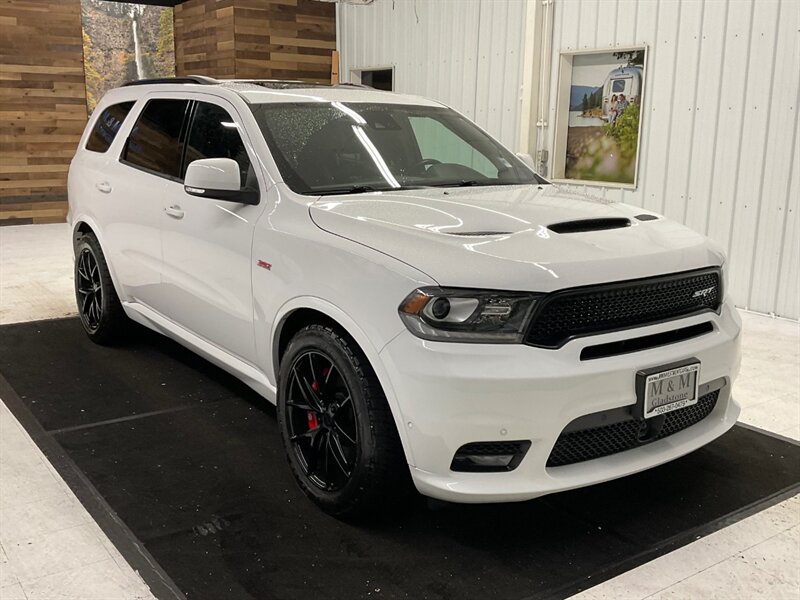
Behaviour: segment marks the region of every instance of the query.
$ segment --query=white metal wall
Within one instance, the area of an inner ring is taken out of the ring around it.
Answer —
[[[598,194],[656,210],[710,236],[729,252],[730,293],[740,307],[800,319],[800,229],[798,205],[800,201],[800,158],[797,115],[800,105],[800,0],[553,0],[550,91],[557,90],[559,52],[647,43],[649,49],[638,189],[631,191],[595,188]],[[526,38],[542,34],[526,26],[526,9],[542,5],[536,0],[378,0],[367,6],[339,5],[338,20],[342,78],[346,81],[351,69],[394,65],[396,90],[436,98],[462,111],[514,150],[531,123],[522,108],[523,54]],[[555,97],[551,94],[543,145],[552,151]]]
[[[524,42],[525,3],[512,0],[377,0],[369,5],[337,4],[338,47],[340,54],[340,78],[347,82],[352,69],[395,66],[395,90],[436,99],[463,113],[510,147],[515,147],[519,128],[520,83],[522,68],[521,54]]]
[[[710,236],[729,252],[729,291],[739,307],[800,319],[800,231],[797,212],[800,198],[800,159],[798,131],[800,80],[800,2],[794,0],[558,0],[554,1],[551,90],[556,90],[558,52],[646,43],[649,49],[640,154],[639,189],[630,191],[596,189],[610,197],[658,211]],[[548,121],[554,123],[556,98],[550,97]],[[545,147],[552,149],[553,131],[547,131]]]

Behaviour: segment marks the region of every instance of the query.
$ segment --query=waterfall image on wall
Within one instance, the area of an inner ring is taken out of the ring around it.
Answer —
[[[90,113],[106,91],[119,86],[128,81],[147,78],[175,76],[175,66],[173,22],[172,8],[132,3],[111,2],[104,0],[81,0],[81,14],[83,33],[84,65],[87,91],[87,105]]]

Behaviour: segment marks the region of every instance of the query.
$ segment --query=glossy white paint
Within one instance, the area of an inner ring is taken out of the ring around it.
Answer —
[[[337,17],[341,75],[345,81],[351,69],[381,65],[394,67],[395,91],[424,94],[464,112],[507,146],[534,155],[540,149],[550,152],[547,169],[552,166],[559,53],[647,44],[648,60],[638,190],[575,186],[611,200],[621,201],[663,214],[713,239],[730,255],[730,292],[738,307],[800,319],[800,103],[800,70],[797,66],[800,49],[800,4],[795,0],[422,0],[406,1],[378,0],[368,5],[337,5]]]
[[[434,189],[409,192],[388,192],[323,198],[311,207],[311,217],[322,229],[357,241],[415,266],[443,285],[465,287],[549,292],[559,288],[683,271],[723,263],[723,255],[701,236],[672,221],[664,219],[642,222],[632,218],[643,210],[618,203],[608,203],[594,197],[564,192],[550,185],[454,189]],[[631,227],[562,236],[550,231],[547,226],[566,221],[609,217],[631,218]]]
[[[618,332],[574,340],[558,350],[544,350],[521,345],[479,345],[424,341],[405,332],[393,340],[380,354],[394,384],[414,456],[413,473],[419,489],[427,495],[451,501],[468,502],[516,501],[599,482],[633,473],[673,459],[710,442],[734,425],[741,409],[730,396],[730,385],[722,392],[716,408],[708,418],[689,430],[639,449],[581,463],[554,468],[544,467],[555,441],[566,425],[579,416],[635,403],[634,376],[637,370],[670,363],[691,356],[701,360],[703,383],[722,377],[734,378],[740,366],[740,318],[729,302],[719,316],[712,315],[715,332],[682,343],[588,362],[579,360],[581,350],[586,346],[629,338],[632,332]],[[528,454],[516,470],[501,475],[451,472],[448,465],[459,446],[476,440],[532,440]],[[674,322],[635,329],[638,336],[672,329]],[[681,320],[687,325],[708,321],[707,315]]]
[[[564,235],[552,234],[547,226],[562,221],[592,217],[633,217],[643,210],[546,185],[493,188],[452,188],[316,198],[295,194],[283,182],[244,98],[284,102],[288,93],[232,83],[220,86],[176,85],[141,86],[111,91],[98,107],[128,99],[139,101],[105,155],[78,150],[69,177],[71,227],[92,226],[105,250],[127,315],[195,350],[275,402],[278,340],[287,318],[298,309],[314,309],[339,323],[362,348],[385,391],[418,489],[431,496],[465,502],[517,500],[617,477],[676,458],[715,438],[734,424],[739,408],[728,392],[739,368],[739,321],[728,303],[717,313],[570,341],[557,351],[525,346],[428,342],[410,335],[397,314],[398,304],[416,287],[434,285],[542,291],[720,265],[724,255],[699,235],[664,217],[619,229]],[[259,205],[237,204],[187,195],[181,182],[164,179],[118,162],[117,157],[143,103],[153,96],[191,98],[219,104],[227,110],[242,135],[262,192]],[[635,371],[697,356],[702,362],[702,384],[723,377],[728,383],[712,416],[697,427],[656,443],[615,456],[552,471],[543,465],[562,427],[579,415],[632,404]],[[448,467],[458,446],[470,441],[503,439],[533,439],[533,447],[519,469],[507,474],[452,473]],[[680,344],[588,362],[578,359],[583,346],[668,330],[709,320],[715,331]],[[291,90],[292,100],[316,98],[321,102],[415,101],[410,97],[342,89]],[[111,190],[96,193],[99,178]]]
[[[238,191],[240,187],[240,176],[238,164],[231,158],[211,158],[192,161],[187,167],[184,182],[185,187],[193,188]]]

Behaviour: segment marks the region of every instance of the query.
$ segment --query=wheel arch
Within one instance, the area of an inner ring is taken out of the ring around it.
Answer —
[[[81,215],[73,219],[72,224],[72,235],[73,259],[75,259],[75,248],[80,237],[88,233],[92,233],[96,236],[105,257],[107,266],[116,292],[120,300],[124,302],[125,298],[121,292],[123,288],[120,284],[113,264],[108,255],[104,241],[104,237],[99,227],[89,215]]]
[[[365,331],[341,309],[327,301],[317,298],[294,298],[282,308],[275,322],[271,339],[272,368],[275,374],[276,394],[278,387],[277,377],[280,369],[280,360],[294,334],[308,324],[327,324],[344,333],[356,344],[368,361],[380,384],[390,408],[406,459],[409,464],[414,465],[413,456],[404,426],[404,419],[388,375],[380,359],[380,349],[374,345]]]

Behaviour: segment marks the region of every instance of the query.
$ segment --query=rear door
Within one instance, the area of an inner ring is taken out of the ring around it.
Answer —
[[[144,104],[122,148],[119,160],[107,166],[107,178],[114,200],[108,207],[115,213],[108,217],[106,242],[112,249],[114,266],[127,298],[164,313],[165,307],[162,284],[162,251],[161,228],[163,224],[163,207],[172,195],[183,190],[179,183],[183,144],[190,103],[187,99],[150,97]]]
[[[194,196],[185,193],[181,185],[177,195],[164,205],[163,243],[165,314],[200,337],[248,362],[255,361],[251,252],[255,223],[265,204],[248,205]],[[232,158],[240,165],[241,187],[264,191],[263,177],[259,171],[254,151],[235,108],[223,99],[202,96],[192,106],[181,176],[192,161],[205,158]]]

